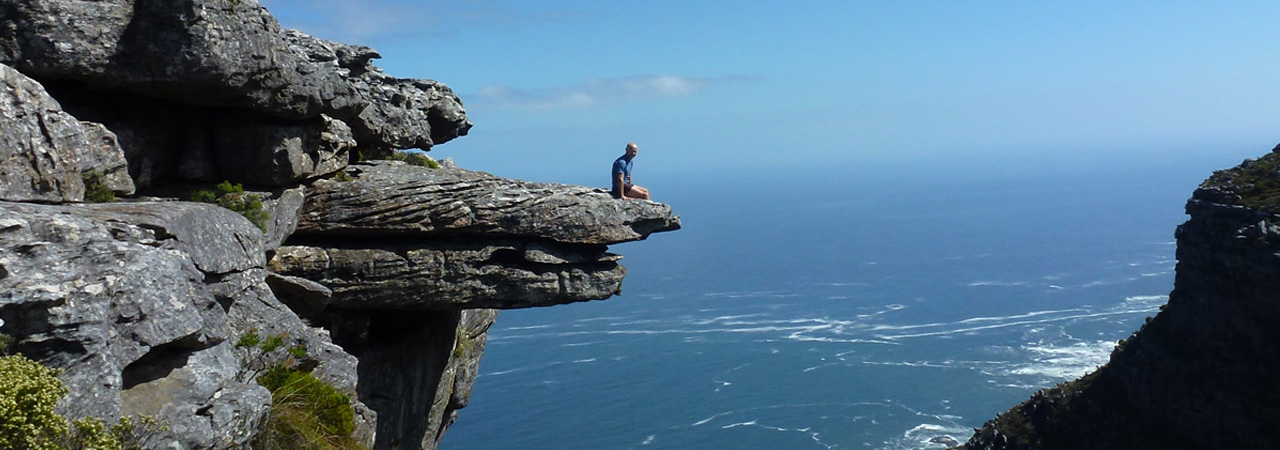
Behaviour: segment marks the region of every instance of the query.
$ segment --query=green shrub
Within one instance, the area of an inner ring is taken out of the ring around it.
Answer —
[[[331,179],[335,181],[342,182],[347,182],[352,181],[355,179],[345,171],[338,171],[333,175]]]
[[[104,176],[99,170],[93,170],[81,173],[85,188],[85,194],[84,201],[90,203],[108,203],[116,201],[115,193],[105,185]]]
[[[67,421],[54,411],[56,403],[68,391],[57,377],[58,372],[20,355],[0,357],[0,448],[11,449],[57,450],[61,448],[53,440],[68,433]]]
[[[395,151],[387,158],[391,160],[403,161],[411,165],[414,165],[428,167],[434,169],[440,168],[440,165],[433,159],[424,153],[416,152]]]
[[[196,190],[189,196],[188,200],[193,202],[208,203],[216,203],[217,195],[213,191],[207,190]]]
[[[109,428],[99,419],[90,417],[69,422],[53,410],[59,399],[67,393],[67,389],[57,377],[58,372],[20,355],[0,357],[0,448],[35,450],[141,450],[143,440],[168,428],[146,415],[138,418],[123,417],[118,424]]]
[[[268,231],[267,225],[270,215],[264,208],[261,198],[257,195],[244,192],[243,185],[238,183],[233,184],[225,180],[215,186],[217,192],[206,190],[198,190],[191,193],[189,200],[194,202],[213,203],[238,213],[248,219],[265,233]]]

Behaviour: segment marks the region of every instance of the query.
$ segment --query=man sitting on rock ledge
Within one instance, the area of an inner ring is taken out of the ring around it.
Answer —
[[[632,184],[632,171],[633,159],[638,153],[638,146],[633,142],[626,144],[625,154],[617,159],[613,162],[612,175],[612,193],[616,198],[625,199],[637,198],[642,199],[649,200],[650,196],[649,191],[645,188]]]

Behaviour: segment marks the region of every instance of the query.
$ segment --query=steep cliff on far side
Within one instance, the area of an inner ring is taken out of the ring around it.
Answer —
[[[1131,337],[1119,343],[1107,364],[1084,377],[1035,393],[1031,399],[985,423],[963,448],[970,449],[1258,449],[1280,447],[1280,341],[1280,216],[1280,145],[1270,154],[1215,173],[1199,186],[1185,207],[1190,219],[1176,229],[1178,268],[1168,304]]]

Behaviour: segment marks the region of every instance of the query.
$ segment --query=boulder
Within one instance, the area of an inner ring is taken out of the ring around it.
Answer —
[[[89,147],[84,128],[77,119],[62,111],[60,105],[49,96],[40,84],[9,67],[0,65],[0,116],[5,120],[0,120],[0,199],[14,201],[77,202],[83,200],[85,189],[76,157],[82,148]]]

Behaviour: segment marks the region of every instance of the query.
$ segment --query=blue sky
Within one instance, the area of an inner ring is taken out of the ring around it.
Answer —
[[[629,140],[640,143],[637,181],[645,185],[643,174],[683,174],[712,171],[749,173],[783,167],[880,167],[920,165],[942,170],[1006,171],[1029,167],[1085,167],[1117,160],[1136,165],[1194,157],[1211,162],[1205,173],[1266,152],[1280,139],[1275,113],[1280,101],[1280,33],[1275,32],[1280,2],[778,1],[525,1],[261,0],[284,25],[323,38],[375,47],[384,57],[376,63],[392,76],[437,79],[457,91],[476,125],[470,135],[433,149],[432,156],[455,158],[463,167],[532,180],[604,185],[604,170]]]

